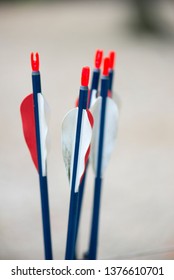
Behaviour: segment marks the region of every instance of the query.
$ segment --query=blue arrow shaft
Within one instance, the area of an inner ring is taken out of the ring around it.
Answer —
[[[52,260],[52,253],[51,234],[50,219],[49,208],[48,187],[47,180],[47,176],[43,176],[42,173],[42,167],[41,152],[41,148],[40,127],[39,117],[38,104],[38,93],[41,93],[41,88],[40,73],[38,72],[32,72],[33,95],[34,99],[34,111],[35,121],[37,149],[38,163],[39,175],[40,189],[41,199],[42,219],[43,228],[44,242],[45,259],[48,260]]]
[[[97,255],[98,235],[99,226],[100,208],[101,193],[102,183],[101,173],[102,167],[103,145],[104,141],[105,125],[106,105],[106,99],[108,91],[109,81],[107,77],[103,77],[102,79],[101,90],[102,103],[101,107],[100,120],[100,127],[98,143],[98,154],[97,165],[97,169],[94,187],[93,211],[92,214],[91,230],[89,248],[87,255],[88,259],[92,259],[92,260],[96,259]]]
[[[111,93],[112,96],[113,81],[114,75],[114,70],[110,70],[109,73],[109,89]]]
[[[92,95],[91,97],[92,90],[96,90],[98,91],[99,80],[100,76],[100,69],[94,69],[93,72],[92,82],[91,86],[89,99],[88,108],[90,108],[91,103],[91,99]]]
[[[71,185],[70,205],[69,210],[68,226],[67,237],[66,248],[65,259],[68,260],[72,260],[74,259],[75,249],[75,245],[77,228],[78,208],[78,203],[79,193],[75,191],[76,177],[77,173],[78,161],[79,153],[79,149],[81,134],[81,129],[82,119],[83,109],[87,109],[86,108],[88,89],[87,87],[82,87],[80,88],[79,101],[79,105],[76,130],[75,146],[73,164],[72,182]]]
[[[75,248],[76,246],[77,247],[77,239],[78,239],[79,227],[81,215],[82,209],[83,200],[85,185],[88,168],[89,162],[87,162],[87,163],[83,178],[79,187],[79,196],[77,212],[77,222],[76,229],[75,244]],[[90,108],[91,100],[91,96],[92,90],[98,90],[99,81],[100,75],[100,69],[94,69],[93,72],[91,87],[90,92],[88,103],[88,108]],[[77,248],[76,249],[75,251],[75,259],[77,256]]]

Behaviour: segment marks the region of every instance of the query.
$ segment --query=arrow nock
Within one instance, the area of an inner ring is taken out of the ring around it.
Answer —
[[[109,74],[110,60],[107,56],[105,59],[104,57],[104,61],[103,74],[102,72],[103,76],[108,76]]]
[[[82,68],[81,81],[81,86],[88,87],[89,79],[90,72],[90,68],[87,66]]]
[[[98,70],[101,66],[101,64],[103,55],[103,51],[101,50],[97,50],[95,56],[95,66]]]
[[[31,56],[31,61],[32,71],[37,72],[39,71],[39,56],[38,51],[35,55],[35,59],[34,57],[34,53],[32,51]]]

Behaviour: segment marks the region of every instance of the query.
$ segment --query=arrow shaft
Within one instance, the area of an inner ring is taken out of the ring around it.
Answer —
[[[114,76],[114,72],[111,68],[111,70],[109,70],[109,90],[111,93],[112,96],[113,81]]]
[[[45,176],[39,176],[40,185],[41,203],[42,213],[43,227],[44,239],[45,257],[46,260],[51,260],[53,259],[52,252],[51,233],[50,224],[49,202],[48,195],[48,190],[47,177]]]
[[[112,91],[113,80],[114,72],[113,70],[109,70],[109,90]]]
[[[98,234],[99,224],[100,204],[101,196],[102,180],[102,176],[101,172],[102,168],[102,163],[103,147],[104,141],[105,125],[106,105],[106,99],[108,91],[109,81],[107,77],[103,77],[102,79],[101,90],[102,102],[100,116],[100,127],[98,143],[98,154],[97,165],[97,169],[94,187],[93,211],[92,214],[91,230],[89,248],[87,255],[88,259],[96,259],[97,255]]]
[[[94,194],[93,203],[94,207],[92,215],[92,223],[90,239],[89,250],[87,256],[88,259],[95,260],[97,256],[98,235],[99,225],[100,207],[101,198],[102,180],[101,178],[96,177],[95,179]]]
[[[38,101],[38,93],[41,93],[41,86],[40,75],[39,71],[37,72],[32,72],[33,95],[34,99],[34,113],[35,119],[36,139],[37,148],[38,168],[39,173],[40,191],[41,199],[42,219],[43,227],[44,243],[45,259],[47,260],[51,260],[52,258],[52,251],[51,236],[50,219],[49,208],[48,187],[47,180],[47,176],[43,176],[42,173],[41,147],[40,128],[39,118]]]
[[[79,197],[77,213],[77,219],[76,232],[75,243],[75,247],[76,247],[78,235],[80,219],[81,217],[81,212],[83,201],[84,191],[86,179],[86,176],[88,168],[88,161],[87,163],[83,178],[79,187]],[[99,81],[100,75],[100,69],[94,69],[93,72],[91,87],[88,99],[88,102],[87,107],[90,108],[91,103],[92,91],[94,90],[98,90]],[[75,254],[76,257],[77,253],[77,251]]]
[[[75,142],[75,146],[73,164],[72,178],[71,185],[70,208],[69,206],[69,210],[68,227],[67,237],[66,248],[65,259],[68,260],[73,260],[74,258],[75,247],[76,235],[77,227],[78,207],[78,198],[79,194],[75,192],[76,179],[78,164],[79,150],[81,133],[82,117],[83,113],[83,109],[86,109],[87,96],[88,90],[86,87],[81,87],[79,97],[79,107],[77,121],[76,131]]]
[[[88,160],[86,167],[83,178],[82,179],[81,183],[79,187],[79,196],[77,212],[77,221],[76,228],[75,245],[75,260],[77,257],[77,243],[79,230],[79,226],[81,217],[81,212],[83,201],[85,185],[87,172],[88,167],[89,163],[89,162]]]
[[[91,87],[89,97],[88,104],[88,108],[90,108],[91,103],[92,91],[94,90],[98,90],[99,81],[100,75],[100,69],[94,69],[93,74]]]

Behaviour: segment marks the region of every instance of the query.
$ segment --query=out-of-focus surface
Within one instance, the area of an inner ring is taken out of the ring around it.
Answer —
[[[61,154],[61,122],[67,111],[73,107],[79,90],[81,68],[85,65],[93,66],[93,59],[96,48],[104,49],[106,55],[111,48],[117,51],[116,73],[114,83],[114,89],[120,100],[120,114],[118,140],[112,158],[105,174],[103,186],[98,259],[136,258],[174,259],[174,118],[174,35],[173,1],[155,1],[156,9],[149,10],[158,12],[153,17],[157,26],[153,28],[144,28],[135,21],[136,11],[132,4],[138,1],[68,1],[64,2],[38,2],[10,4],[4,3],[0,5],[0,127],[1,131],[0,144],[0,259],[43,259],[43,246],[38,177],[23,138],[19,109],[21,101],[32,89],[31,80],[30,51],[40,52],[40,66],[42,82],[42,90],[51,108],[50,132],[51,140],[51,149],[48,160],[48,176],[54,259],[64,259],[70,190]],[[90,168],[87,182],[80,235],[79,250],[80,254],[86,250],[88,244],[93,182],[93,173]]]

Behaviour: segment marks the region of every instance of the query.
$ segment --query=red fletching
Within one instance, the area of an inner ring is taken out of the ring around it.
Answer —
[[[90,68],[87,66],[82,68],[81,81],[81,86],[87,87],[89,82]]]
[[[111,51],[109,55],[109,60],[110,58],[109,64],[109,68],[112,69],[114,68],[116,54],[115,51]]]
[[[34,54],[32,51],[31,56],[31,61],[32,71],[37,72],[39,71],[39,55],[37,52],[35,55],[35,60],[34,58]]]
[[[30,152],[32,159],[37,170],[38,170],[38,159],[37,155],[36,136],[35,126],[34,109],[34,105],[33,94],[29,94],[22,102],[20,108],[21,115],[22,121],[23,131],[25,140]]]
[[[75,101],[75,107],[78,107],[79,103],[79,99],[78,97]]]
[[[107,56],[104,60],[103,74],[103,76],[108,76],[109,74],[109,60],[110,60]]]
[[[85,168],[83,173],[80,179],[80,183],[81,183],[84,176],[85,171],[87,163],[89,158],[90,152],[90,144],[87,150],[85,155],[84,162]],[[94,119],[90,111],[88,110],[86,110],[88,118],[89,121],[92,128],[93,128],[94,123]]]
[[[103,55],[103,51],[102,50],[98,50],[96,51],[95,60],[95,66],[98,70],[101,66],[101,64]]]
[[[108,90],[108,92],[107,97],[112,98],[112,94],[110,90]]]
[[[90,124],[93,129],[94,122],[94,119],[92,114],[91,114],[90,110],[87,110],[87,113]]]

